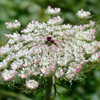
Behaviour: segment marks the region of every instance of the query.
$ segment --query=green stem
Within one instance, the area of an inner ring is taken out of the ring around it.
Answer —
[[[46,92],[46,99],[44,100],[51,100],[51,95],[52,83],[52,78],[51,78],[47,81]]]

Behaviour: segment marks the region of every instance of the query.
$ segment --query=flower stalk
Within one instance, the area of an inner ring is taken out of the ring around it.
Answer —
[[[44,100],[51,100],[51,95],[52,83],[52,78],[51,78],[47,81],[46,92],[46,99]]]

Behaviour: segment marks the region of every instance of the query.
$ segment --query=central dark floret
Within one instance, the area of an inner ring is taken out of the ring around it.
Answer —
[[[45,43],[46,44],[49,46],[55,43],[55,42],[51,37],[47,37],[47,39]]]
[[[47,41],[50,41],[51,39],[51,37],[47,37]]]

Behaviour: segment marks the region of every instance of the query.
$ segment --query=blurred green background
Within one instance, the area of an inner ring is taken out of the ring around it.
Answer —
[[[53,7],[60,7],[62,11],[61,15],[64,19],[64,23],[71,23],[72,25],[77,24],[76,12],[82,8],[91,12],[93,16],[92,17],[93,20],[96,21],[96,26],[98,31],[96,35],[97,40],[100,40],[100,31],[99,33],[100,27],[100,0],[0,0],[0,46],[4,45],[6,43],[3,34],[6,33],[11,33],[5,27],[5,22],[10,21],[14,21],[14,19],[18,19],[22,24],[23,28],[32,20],[37,20],[41,22],[44,21],[46,21],[48,17],[44,12],[44,11],[47,7],[49,5]],[[80,82],[73,82],[73,83],[70,87],[68,84],[68,88],[59,87],[59,86],[57,87],[58,91],[61,95],[57,95],[55,99],[56,100],[100,100],[100,66],[97,67],[97,68],[88,73],[87,74],[84,80]],[[44,96],[45,92],[44,90],[43,93],[39,93],[34,95],[32,94],[27,94],[23,93],[15,88],[13,88],[6,86],[0,85],[0,100],[44,100],[45,94]],[[62,82],[61,84],[63,84]]]

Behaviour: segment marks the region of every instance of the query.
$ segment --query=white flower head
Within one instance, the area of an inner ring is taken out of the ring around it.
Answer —
[[[85,19],[89,17],[91,14],[89,11],[85,11],[82,9],[77,12],[77,16],[81,19]]]
[[[17,20],[16,19],[13,23],[9,22],[7,22],[5,23],[7,28],[8,29],[12,29],[10,30],[17,29],[21,26],[21,23]]]
[[[15,76],[17,73],[17,71],[11,70],[5,70],[2,74],[2,76],[1,77],[5,80],[3,81],[8,81],[15,77]]]
[[[58,15],[60,13],[61,9],[59,8],[51,8],[51,6],[48,6],[48,7],[46,11],[47,14],[52,15]]]
[[[33,90],[37,88],[38,86],[38,82],[37,82],[34,80],[29,80],[28,82],[27,80],[25,86],[30,89]]]

